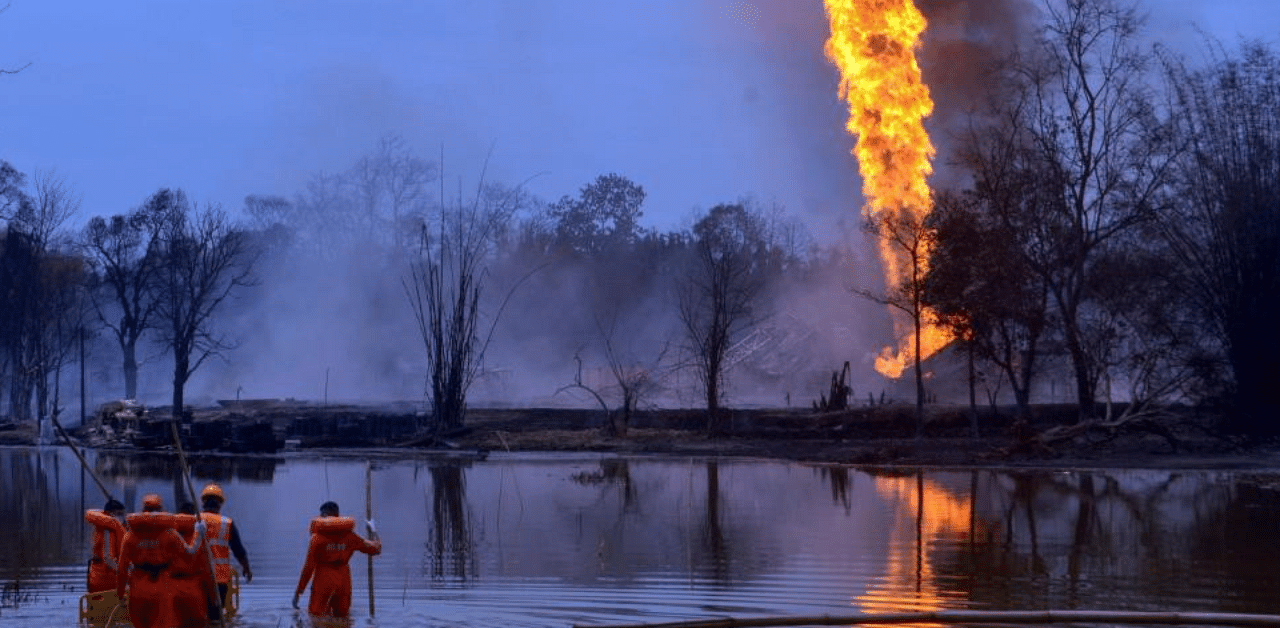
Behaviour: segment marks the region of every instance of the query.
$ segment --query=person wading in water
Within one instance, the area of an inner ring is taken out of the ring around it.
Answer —
[[[233,555],[240,565],[247,584],[252,581],[253,575],[249,560],[238,530],[231,518],[220,513],[226,499],[220,486],[210,483],[201,492],[202,509],[201,518],[208,528],[207,537],[212,556],[219,598],[225,601],[232,578],[232,570],[231,559]],[[208,614],[210,620],[218,620],[221,616],[221,606],[214,601],[209,605]]]
[[[372,521],[367,521],[367,528],[371,538],[367,541],[353,531],[355,523],[353,518],[339,516],[339,506],[334,502],[328,501],[320,506],[320,515],[311,521],[311,535],[305,563],[291,604],[295,609],[299,607],[299,598],[314,575],[307,612],[314,616],[348,617],[351,603],[352,591],[349,561],[354,552],[358,551],[377,556],[381,551],[381,544]]]
[[[101,510],[90,509],[85,512],[85,520],[94,526],[94,531],[91,549],[92,557],[89,561],[87,580],[87,589],[89,593],[116,589],[118,562],[122,540],[126,533],[124,523],[125,509],[122,503],[114,499],[109,499]]]
[[[170,628],[179,624],[175,602],[176,592],[181,588],[176,586],[171,569],[174,564],[192,556],[199,550],[205,534],[204,522],[195,522],[196,539],[193,544],[186,544],[175,529],[175,515],[163,511],[163,504],[159,495],[151,494],[144,497],[144,512],[127,515],[129,530],[123,539],[117,574],[116,594],[123,603],[127,589],[129,594],[128,611],[130,621],[135,628]]]

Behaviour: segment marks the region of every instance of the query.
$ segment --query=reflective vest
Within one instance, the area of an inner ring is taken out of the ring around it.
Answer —
[[[230,583],[232,576],[230,541],[230,533],[232,522],[231,518],[213,512],[202,512],[200,516],[207,526],[206,537],[211,551],[215,574],[218,583]]]
[[[109,569],[116,570],[120,547],[125,531],[122,522],[101,510],[92,509],[85,512],[85,520],[94,526],[94,534],[92,544],[92,558],[95,563],[104,563]]]

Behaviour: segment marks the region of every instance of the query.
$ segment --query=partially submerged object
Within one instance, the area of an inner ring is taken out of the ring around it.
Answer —
[[[127,594],[123,601],[118,598],[114,589],[85,594],[80,598],[79,611],[79,626],[93,628],[126,628],[131,626],[127,605],[128,599]],[[237,614],[239,603],[239,575],[233,572],[233,578],[223,602],[223,617],[228,620]]]

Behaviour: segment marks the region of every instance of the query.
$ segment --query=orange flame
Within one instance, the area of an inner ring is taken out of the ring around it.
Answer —
[[[922,122],[932,112],[933,104],[914,54],[927,22],[911,0],[824,0],[831,30],[824,53],[841,71],[839,94],[849,102],[850,116],[845,128],[858,138],[854,149],[863,178],[864,211],[871,220],[909,213],[914,222],[921,222],[933,207],[926,178],[932,173],[931,159],[936,154]],[[915,358],[913,324],[902,316],[894,316],[894,329],[899,341],[898,350],[886,346],[876,361],[876,370],[890,378],[897,378]],[[879,246],[889,291],[897,291],[910,280],[912,267],[909,255],[884,237]],[[921,326],[921,358],[927,358],[951,341],[950,333],[933,323],[934,317],[926,311]]]

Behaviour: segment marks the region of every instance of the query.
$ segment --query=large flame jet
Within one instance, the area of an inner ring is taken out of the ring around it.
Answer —
[[[918,225],[933,207],[927,179],[932,172],[933,146],[923,126],[923,119],[932,113],[933,104],[914,55],[927,22],[911,0],[824,0],[831,32],[824,51],[841,72],[839,92],[849,103],[850,115],[846,127],[857,139],[854,151],[863,177],[864,213],[877,222],[906,214]],[[894,318],[895,332],[899,340],[899,348],[886,347],[876,361],[877,372],[897,379],[915,356],[914,327],[905,315]],[[909,285],[913,271],[912,258],[889,239],[881,237],[879,248],[889,292],[896,292]],[[932,323],[934,317],[926,311],[921,325],[920,354],[923,360],[945,346],[952,339],[948,331]],[[924,276],[927,250],[917,258],[916,272]]]

